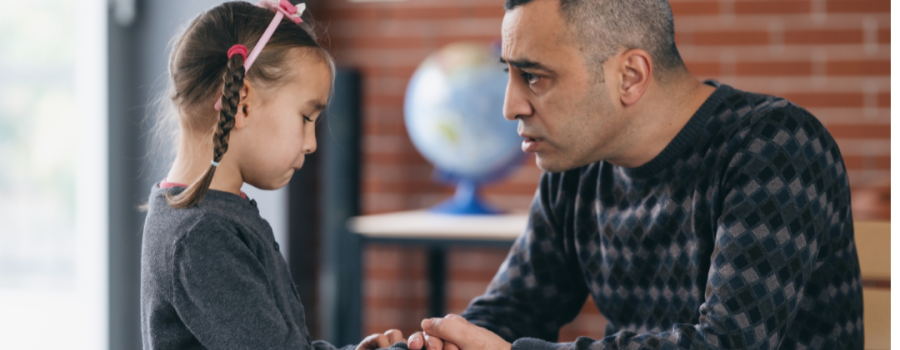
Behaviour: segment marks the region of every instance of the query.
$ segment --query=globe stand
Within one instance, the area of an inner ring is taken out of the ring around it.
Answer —
[[[430,211],[437,213],[455,215],[490,215],[503,213],[502,211],[491,206],[483,201],[478,195],[479,186],[476,182],[469,180],[462,179],[458,181],[456,190],[453,198],[447,200],[431,208]]]

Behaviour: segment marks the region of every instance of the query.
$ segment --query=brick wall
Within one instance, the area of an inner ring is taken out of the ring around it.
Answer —
[[[840,144],[854,191],[854,215],[858,218],[890,218],[882,204],[889,201],[890,131],[890,3],[886,0],[672,0],[678,47],[689,69],[700,78],[713,78],[741,89],[784,96],[808,109],[824,123]],[[326,0],[313,7],[317,20],[327,28],[327,44],[341,66],[359,68],[364,75],[363,210],[367,214],[428,207],[451,195],[453,189],[430,181],[432,166],[417,153],[406,134],[402,108],[406,85],[417,65],[430,53],[454,41],[491,42],[499,38],[503,0],[420,0],[373,2],[350,2],[346,0]],[[369,247],[365,254],[365,334],[398,328],[409,334],[428,313],[425,252],[419,249],[386,245]],[[448,311],[459,312],[484,289],[507,251],[487,248],[456,249],[449,252]],[[530,158],[515,175],[486,189],[485,196],[496,205],[512,210],[526,210],[534,193],[540,172]],[[561,332],[561,340],[572,340],[579,335],[602,337],[605,321],[588,300],[581,315]]]

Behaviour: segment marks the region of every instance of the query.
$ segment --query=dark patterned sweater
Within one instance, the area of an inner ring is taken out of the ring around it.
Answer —
[[[836,143],[820,122],[805,110],[781,98],[740,91],[711,81],[717,89],[658,157],[638,168],[622,168],[602,161],[564,172],[543,174],[532,205],[527,230],[518,238],[484,295],[475,299],[462,316],[514,343],[512,349],[660,349],[691,348],[828,349],[863,348],[862,290],[854,235],[847,173]],[[556,344],[559,329],[577,316],[589,294],[608,321],[602,340],[580,337],[574,343]]]

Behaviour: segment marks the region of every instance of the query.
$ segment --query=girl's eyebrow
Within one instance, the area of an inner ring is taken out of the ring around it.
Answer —
[[[314,111],[320,111],[326,108],[326,104],[320,101],[315,100],[311,100],[307,103],[312,107],[313,107]]]

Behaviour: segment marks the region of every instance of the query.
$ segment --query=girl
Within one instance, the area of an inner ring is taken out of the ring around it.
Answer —
[[[286,186],[294,171],[302,167],[305,155],[316,151],[315,124],[328,100],[335,71],[333,61],[301,24],[304,6],[295,7],[285,0],[254,5],[243,2],[228,2],[211,9],[194,19],[173,47],[169,69],[180,133],[176,159],[165,180],[152,188],[143,237],[141,272],[141,323],[144,349],[334,349],[323,341],[311,342],[306,329],[303,307],[268,223],[259,216],[256,204],[239,191],[244,182],[265,190]],[[370,349],[405,341],[399,331],[370,336],[355,348]]]

